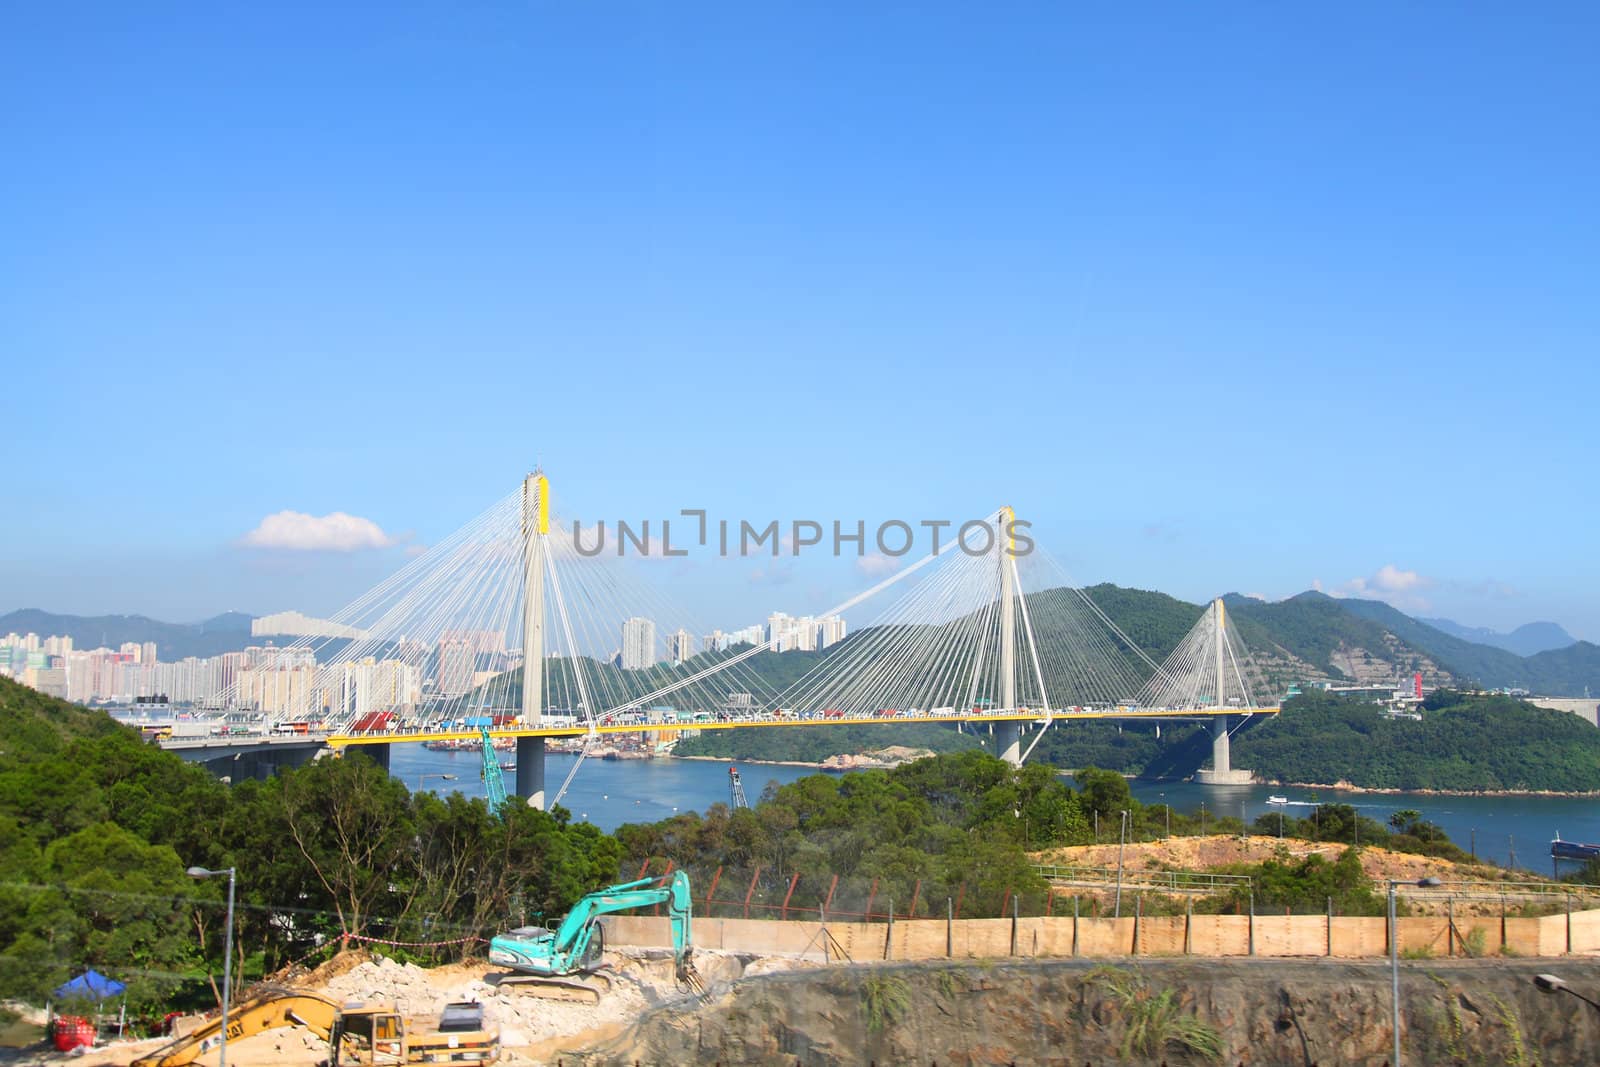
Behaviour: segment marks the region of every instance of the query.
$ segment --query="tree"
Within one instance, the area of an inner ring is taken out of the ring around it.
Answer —
[[[1102,819],[1109,818],[1124,810],[1135,811],[1137,806],[1126,780],[1120,773],[1087,766],[1073,775],[1080,791],[1080,802],[1087,811],[1098,814]]]
[[[404,785],[362,754],[345,758],[316,761],[274,781],[276,795],[290,843],[306,864],[338,918],[341,934],[369,933],[368,925],[375,916],[404,917],[401,907],[415,871],[417,843]]]

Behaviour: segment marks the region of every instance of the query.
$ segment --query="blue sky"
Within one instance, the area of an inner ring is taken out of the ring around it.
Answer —
[[[1600,568],[1593,562],[1600,104],[1593,5],[1543,5],[1535,18],[1497,5],[1340,5],[1296,13],[1255,5],[718,5],[10,5],[0,15],[0,343],[9,480],[0,540],[0,606],[197,619],[225,609],[330,611],[507,492],[536,460],[546,466],[566,515],[655,518],[688,506],[752,518],[964,517],[1013,503],[1077,579],[1153,587],[1196,600],[1230,589],[1279,597],[1311,587],[1382,594],[1408,610],[1503,628],[1544,617],[1600,639]],[[805,558],[777,578],[738,560],[680,577],[678,594],[716,625],[833,603],[865,580],[851,567]],[[368,519],[394,547],[344,551],[265,550],[241,543],[268,516],[285,510]]]

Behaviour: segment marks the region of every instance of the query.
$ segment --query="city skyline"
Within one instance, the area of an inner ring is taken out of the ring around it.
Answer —
[[[1503,631],[1539,619],[1600,639],[1600,582],[1588,560],[1600,506],[1583,488],[1596,458],[1590,415],[1600,391],[1597,216],[1596,9],[1570,5],[1537,20],[1502,11],[1361,10],[1241,15],[1029,7],[989,20],[954,6],[875,12],[714,6],[698,11],[397,12],[240,10],[227,20],[80,18],[51,8],[8,13],[0,40],[1,128],[14,160],[0,204],[0,312],[10,372],[0,411],[17,449],[0,544],[0,607],[197,620],[225,611],[333,613],[544,465],[562,515],[594,522],[703,509],[752,521],[963,518],[1013,504],[1080,585],[1113,580],[1202,603],[1229,590],[1276,599],[1315,587]],[[759,558],[648,563],[705,626],[824,610],[871,582],[875,559]],[[680,463],[669,478],[647,461],[668,432]],[[83,70],[118,72],[111,95]]]

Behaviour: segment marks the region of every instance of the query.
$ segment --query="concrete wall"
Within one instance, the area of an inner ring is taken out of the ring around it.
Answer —
[[[1600,726],[1600,702],[1592,698],[1577,699],[1533,697],[1527,701],[1536,706],[1576,715],[1594,725]]]
[[[702,918],[693,920],[693,943],[700,948],[773,955],[852,960],[1029,957],[1084,957],[1159,956],[1382,957],[1388,954],[1387,920],[1381,917],[1269,916],[1199,915],[1107,918],[1037,917],[1017,919],[907,920],[885,923],[828,923],[826,929],[818,922]],[[1485,955],[1547,956],[1600,952],[1600,909],[1570,914],[1561,914],[1539,918],[1478,917],[1457,919],[1453,933],[1446,917],[1404,917],[1397,920],[1401,953],[1442,958],[1467,955],[1466,940],[1474,929],[1482,929]],[[671,944],[668,918],[617,914],[603,919],[608,945],[667,948]]]

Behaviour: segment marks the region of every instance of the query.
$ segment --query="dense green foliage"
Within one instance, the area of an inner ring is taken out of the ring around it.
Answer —
[[[1084,591],[1107,616],[1114,621],[1122,632],[1150,657],[1159,662],[1172,652],[1195,624],[1204,611],[1202,606],[1188,603],[1159,592],[1123,587],[1108,583],[1087,587]],[[1138,672],[1142,677],[1148,670],[1142,670]]]
[[[1331,904],[1335,914],[1350,916],[1386,914],[1386,898],[1361,868],[1358,848],[1345,849],[1332,863],[1318,853],[1295,860],[1286,855],[1257,864],[1230,866],[1223,872],[1250,877],[1250,889],[1236,888],[1225,895],[1209,899],[1196,908],[1203,911],[1239,911],[1252,905],[1259,911],[1288,911],[1298,913],[1321,913]]]
[[[902,914],[918,899],[918,914],[942,913],[946,897],[964,899],[963,915],[996,915],[1011,892],[1040,907],[1045,885],[1029,865],[1026,849],[1089,841],[1089,823],[1078,797],[1047,767],[1033,763],[1018,770],[983,752],[968,751],[918,761],[892,769],[837,776],[817,775],[766,791],[757,807],[731,811],[719,803],[703,815],[691,813],[651,825],[625,825],[617,831],[630,865],[652,863],[659,871],[668,862],[689,870],[696,885],[710,885],[722,868],[724,884],[740,885],[747,879],[762,892],[757,901],[779,898],[796,875],[790,907],[816,909],[832,895],[834,909],[863,908],[871,885],[879,907],[892,898]]]
[[[1319,693],[1308,693],[1289,701],[1281,715],[1235,737],[1234,761],[1267,778],[1297,783],[1331,783],[1343,780],[1365,788],[1589,791],[1600,787],[1600,731],[1576,716],[1535,707],[1507,697],[1439,694],[1451,704],[1424,711],[1423,722],[1388,717],[1376,706]]]
[[[151,1007],[220,968],[224,878],[195,883],[183,874],[188,865],[239,869],[238,962],[256,975],[350,935],[407,941],[441,941],[496,932],[511,919],[560,914],[580,895],[616,876],[620,853],[617,841],[591,826],[511,804],[494,818],[483,801],[409,794],[404,785],[363,757],[321,760],[270,781],[227,786],[106,718],[0,679],[0,860],[0,996],[35,998],[89,965],[128,983],[135,1007]]]

